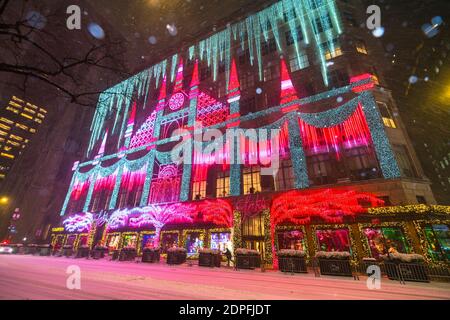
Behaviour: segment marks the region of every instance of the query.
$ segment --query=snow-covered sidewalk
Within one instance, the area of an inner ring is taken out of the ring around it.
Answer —
[[[206,268],[193,265],[169,266],[163,263],[153,264],[99,260],[76,259],[61,257],[47,257],[15,255],[0,255],[0,299],[389,299],[450,299],[450,284],[434,282],[430,283],[409,283],[402,285],[395,281],[383,278],[380,290],[368,290],[365,277],[357,281],[350,278],[326,277],[314,277],[313,273],[292,275],[273,271],[264,272],[245,270],[236,271],[226,268]],[[67,268],[72,265],[79,266],[81,273],[81,290],[69,290],[66,286]]]

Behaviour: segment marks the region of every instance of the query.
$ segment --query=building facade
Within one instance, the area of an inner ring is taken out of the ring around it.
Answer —
[[[148,246],[160,246],[163,253],[171,246],[182,246],[194,257],[200,248],[226,249],[246,248],[258,250],[266,263],[275,264],[278,249],[302,249],[311,257],[318,251],[349,251],[355,260],[369,256],[378,257],[392,247],[403,253],[418,252],[433,260],[445,260],[448,256],[448,208],[437,205],[399,115],[397,107],[377,65],[377,44],[357,22],[358,1],[281,0],[241,20],[232,22],[222,29],[102,93],[91,126],[91,135],[85,156],[74,164],[72,180],[61,212],[61,226],[55,226],[51,241],[56,250],[63,245],[104,245],[113,250],[131,246],[139,251]]]
[[[12,96],[8,104],[1,110],[0,117],[0,146],[1,150],[0,157],[0,181],[5,179],[7,174],[17,157],[20,156],[32,137],[46,118],[47,110],[25,101],[15,96]]]

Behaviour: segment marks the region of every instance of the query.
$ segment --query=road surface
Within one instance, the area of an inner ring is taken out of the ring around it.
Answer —
[[[189,265],[169,266],[163,263],[153,264],[99,260],[76,259],[63,257],[44,257],[25,255],[0,255],[0,299],[157,299],[284,299],[445,299],[450,300],[450,284],[437,282],[427,283],[409,283],[402,285],[395,281],[383,279],[379,290],[369,290],[366,285],[366,279],[362,278],[358,281],[351,278],[325,277],[315,277],[311,273],[294,275],[273,271],[264,272],[247,270],[235,271],[227,268],[213,269]],[[79,266],[81,273],[81,290],[71,290],[67,288],[66,283],[68,277],[67,268],[72,265]]]

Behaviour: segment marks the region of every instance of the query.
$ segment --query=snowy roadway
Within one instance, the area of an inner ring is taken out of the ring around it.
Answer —
[[[371,290],[367,289],[365,277],[356,282],[353,278],[323,277],[316,278],[312,273],[294,275],[271,271],[264,272],[247,270],[237,271],[227,268],[213,269],[189,265],[169,266],[164,263],[153,264],[99,260],[76,259],[61,257],[47,257],[15,255],[0,255],[0,299],[270,299],[389,299],[450,299],[450,284],[437,282],[427,283],[409,283],[405,285],[383,278],[380,290]],[[66,272],[69,265],[78,265],[81,271],[81,290],[69,290],[66,286],[66,281],[69,276]]]

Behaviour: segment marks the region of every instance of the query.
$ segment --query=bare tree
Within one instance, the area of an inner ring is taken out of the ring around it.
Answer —
[[[88,106],[95,106],[98,94],[115,82],[128,76],[123,65],[123,57],[126,49],[124,39],[116,38],[112,35],[108,35],[103,39],[99,40],[92,37],[84,30],[69,30],[66,26],[66,1],[59,2],[51,1],[50,5],[46,6],[46,1],[41,1],[32,5],[28,0],[0,0],[0,74],[11,74],[9,78],[14,80],[9,83],[6,76],[1,77],[4,84],[18,86],[22,91],[26,91],[28,83],[33,80],[33,87],[38,83],[45,84],[55,89],[56,93],[68,98],[71,103]]]

